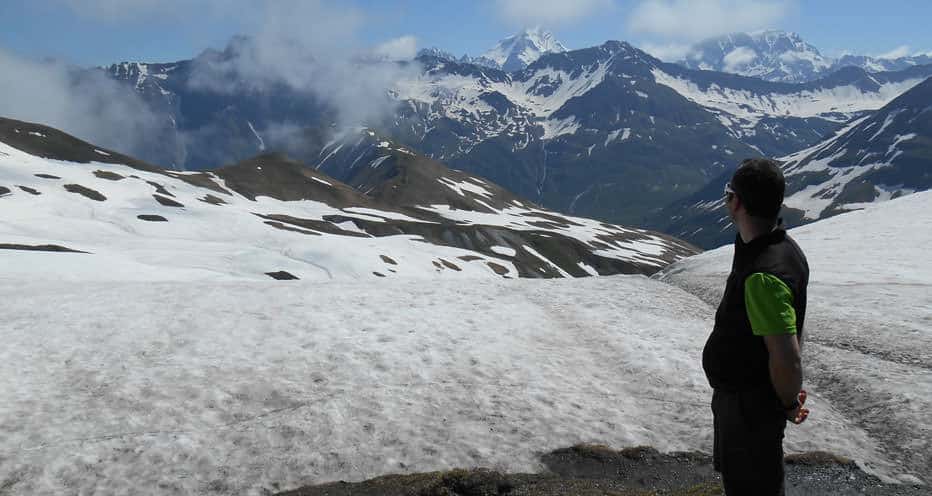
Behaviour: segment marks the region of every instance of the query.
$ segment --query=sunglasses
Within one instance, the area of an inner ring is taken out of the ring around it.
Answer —
[[[736,193],[733,188],[730,182],[729,182],[725,184],[724,189],[724,194],[729,201],[732,197],[736,195]]]

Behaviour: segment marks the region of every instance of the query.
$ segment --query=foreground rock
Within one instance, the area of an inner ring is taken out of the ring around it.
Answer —
[[[420,496],[491,495],[653,495],[658,494],[699,496],[724,494],[719,475],[713,471],[710,456],[693,452],[662,454],[648,446],[615,451],[603,446],[581,445],[552,452],[540,457],[547,470],[537,474],[506,474],[486,469],[475,469],[400,475],[389,475],[356,483],[339,482],[307,487],[281,493],[280,496],[319,496],[416,495]],[[788,495],[912,495],[927,494],[924,487],[887,484],[859,469],[852,461],[821,452],[786,457],[786,487]]]

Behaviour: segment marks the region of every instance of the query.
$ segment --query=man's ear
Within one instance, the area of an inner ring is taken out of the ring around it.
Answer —
[[[739,210],[744,208],[742,199],[738,195],[734,195],[733,206],[734,204],[734,212],[738,212]]]

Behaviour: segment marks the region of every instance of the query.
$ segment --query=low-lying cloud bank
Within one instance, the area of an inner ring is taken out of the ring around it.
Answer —
[[[247,2],[236,1],[224,6],[217,2],[207,2],[212,16],[241,17],[247,32],[235,38],[223,52],[210,51],[196,58],[188,89],[194,92],[232,96],[261,92],[277,97],[284,88],[289,96],[318,102],[325,109],[328,122],[309,122],[320,116],[311,115],[305,120],[266,119],[255,124],[259,132],[274,131],[278,137],[293,136],[300,140],[301,132],[280,132],[307,125],[343,127],[361,125],[376,126],[394,116],[397,106],[389,91],[401,80],[420,77],[420,67],[412,61],[418,44],[413,36],[403,36],[374,45],[363,43],[361,34],[368,22],[364,13],[349,6],[314,0],[283,0],[271,2]],[[204,146],[204,137],[214,138],[228,132],[228,123],[208,124],[201,128],[176,131],[166,108],[152,109],[130,85],[120,84],[98,70],[69,67],[65,63],[28,60],[0,49],[0,115],[51,125],[91,142],[143,158],[158,143],[172,142],[184,147]],[[86,6],[84,14],[103,22],[119,22],[136,13],[158,16],[163,9],[157,1],[135,0],[124,10],[116,9],[111,1],[79,2],[75,0],[58,0],[71,7]],[[183,160],[184,151],[175,154]],[[145,53],[137,58],[145,61]],[[183,164],[161,163],[167,166]]]
[[[168,125],[168,120],[152,111],[139,96],[106,76],[102,71],[78,69],[56,61],[37,62],[23,58],[0,48],[0,116],[50,125],[93,143],[120,151],[133,152],[148,146],[147,142],[163,133]]]

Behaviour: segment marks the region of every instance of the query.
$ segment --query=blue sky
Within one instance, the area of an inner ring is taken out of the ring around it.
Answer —
[[[932,16],[932,2],[839,0],[804,1],[798,0],[443,0],[348,0],[340,2],[304,0],[6,0],[0,2],[0,48],[33,59],[52,57],[80,65],[102,65],[124,60],[167,61],[190,58],[207,47],[222,48],[233,34],[251,32],[260,25],[270,2],[296,3],[307,17],[305,26],[312,30],[335,17],[351,17],[355,41],[361,45],[372,45],[403,36],[415,36],[418,47],[438,46],[457,54],[479,54],[522,25],[540,24],[549,29],[571,49],[591,46],[614,38],[672,53],[699,38],[726,32],[768,28],[796,31],[825,54],[835,56],[843,52],[876,55],[898,50],[911,53],[932,51],[932,32],[927,25]]]

